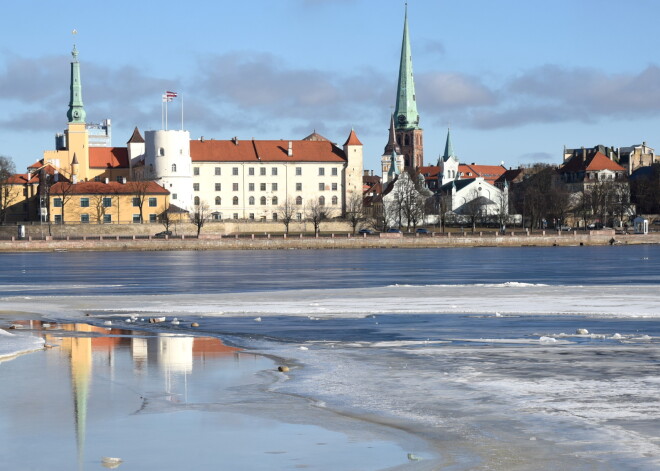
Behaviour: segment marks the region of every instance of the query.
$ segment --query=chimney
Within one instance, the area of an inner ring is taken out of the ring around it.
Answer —
[[[105,184],[109,184],[109,178],[106,177],[104,181]]]
[[[126,184],[127,179],[125,178],[127,177],[122,177],[121,179],[121,183],[124,184]]]
[[[231,140],[237,147],[239,144],[237,137],[238,136],[234,136]]]
[[[288,156],[291,157],[293,155],[292,142],[293,141],[289,141],[288,144]]]
[[[200,138],[200,142],[204,142],[204,136],[201,136]]]
[[[54,182],[58,182],[59,180],[59,174],[58,170],[55,170],[54,173]]]

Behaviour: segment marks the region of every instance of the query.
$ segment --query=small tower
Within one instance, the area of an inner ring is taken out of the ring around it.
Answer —
[[[439,187],[451,181],[457,180],[459,177],[458,167],[459,163],[458,158],[455,156],[451,139],[450,129],[448,129],[444,154],[438,158],[438,165],[440,169],[438,176],[439,181],[437,186]]]
[[[139,162],[144,159],[145,151],[145,140],[141,135],[137,126],[136,126],[130,138],[127,142],[127,148],[129,163],[133,178],[137,178],[134,172],[134,168],[138,167],[143,168],[143,166],[138,166]],[[148,175],[140,175],[144,177]]]
[[[192,161],[190,153],[190,135],[188,131],[178,130],[156,130],[145,132],[145,160],[144,177],[150,180],[154,180],[170,192],[170,203],[186,210],[193,210],[193,190]]]
[[[390,181],[394,178],[392,172],[394,172],[394,175],[399,175],[404,165],[404,157],[401,152],[400,147],[396,139],[394,119],[394,115],[391,115],[391,117],[388,142],[385,147],[384,152],[381,158],[381,173],[384,184]]]
[[[79,183],[78,182],[79,163],[77,157],[77,156],[74,152],[73,158],[71,162],[71,180],[73,184]]]
[[[423,165],[423,131],[419,126],[420,117],[417,110],[411,51],[409,37],[406,5],[403,36],[397,90],[396,106],[394,115],[396,124],[396,138],[404,158],[405,168],[411,168],[415,169]]]
[[[344,173],[344,199],[342,211],[345,213],[348,202],[353,198],[362,198],[363,194],[363,184],[362,180],[363,172],[363,145],[356,134],[353,128],[343,146],[347,161]]]
[[[82,88],[80,70],[80,64],[78,58],[78,52],[74,44],[72,54],[70,88],[70,100],[67,114],[68,122],[67,130],[65,131],[66,137],[66,143],[69,156],[69,162],[73,161],[75,155],[78,162],[78,179],[83,182],[89,178],[89,137],[85,122],[86,114],[83,104],[82,97]]]

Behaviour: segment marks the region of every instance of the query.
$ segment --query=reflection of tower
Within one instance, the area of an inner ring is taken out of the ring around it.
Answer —
[[[62,340],[62,347],[63,351],[68,352],[71,360],[71,374],[75,419],[76,437],[79,469],[82,469],[84,455],[87,409],[87,401],[89,394],[89,390],[92,368],[92,339],[88,336],[83,337],[67,337]],[[87,324],[76,324],[64,326],[64,330],[82,332],[92,332],[93,327]]]

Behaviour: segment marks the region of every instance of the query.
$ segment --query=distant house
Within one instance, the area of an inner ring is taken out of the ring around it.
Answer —
[[[593,183],[609,181],[626,182],[627,170],[615,161],[615,154],[613,149],[604,148],[603,146],[597,146],[593,148],[588,148],[574,149],[569,153],[564,155],[564,161],[558,170],[560,176],[563,183],[567,185],[570,191],[574,192],[581,191]]]

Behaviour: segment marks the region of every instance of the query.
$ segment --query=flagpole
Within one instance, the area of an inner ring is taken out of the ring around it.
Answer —
[[[183,111],[183,96],[181,96],[181,128],[182,132],[184,130]]]
[[[165,129],[167,132],[168,126],[168,107],[169,97],[167,97],[165,103]]]
[[[160,127],[161,129],[165,128],[165,105],[162,103],[165,103],[165,99],[162,95],[160,98]]]

